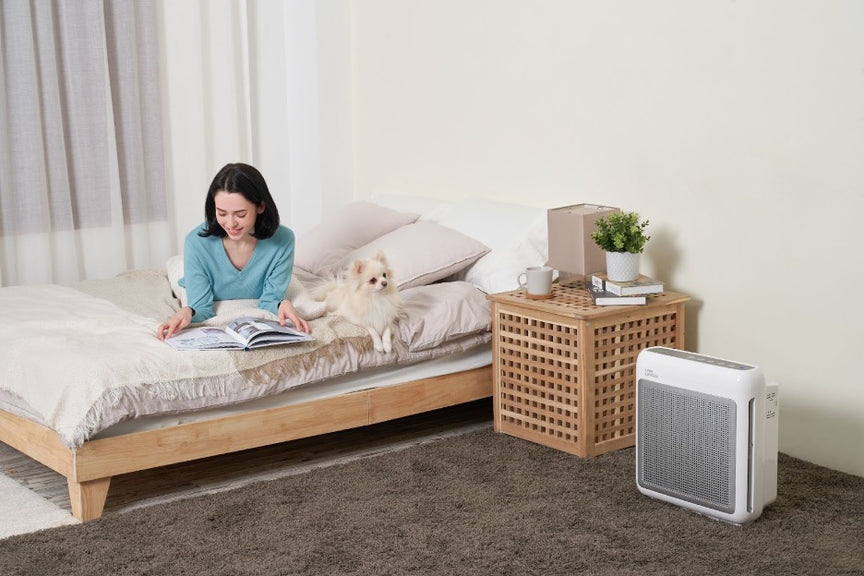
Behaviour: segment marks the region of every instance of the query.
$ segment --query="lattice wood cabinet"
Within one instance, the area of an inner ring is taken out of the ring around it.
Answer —
[[[691,299],[685,294],[670,292],[649,296],[647,304],[638,306],[594,306],[582,281],[554,285],[551,298],[544,300],[528,299],[524,290],[488,295],[492,305],[493,333],[494,430],[585,457],[635,445],[635,366],[638,353],[649,346],[684,347],[684,304]]]

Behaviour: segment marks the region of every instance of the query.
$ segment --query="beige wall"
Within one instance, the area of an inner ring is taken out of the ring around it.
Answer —
[[[862,284],[861,257],[851,257],[859,232],[853,217],[864,208],[864,3],[854,0],[747,2],[517,0],[298,0],[287,3],[200,0],[196,2],[161,2],[168,111],[166,127],[176,241],[200,220],[204,190],[216,167],[235,158],[260,164],[290,225],[300,232],[352,197],[397,193],[456,198],[475,194],[549,207],[584,201],[604,203],[638,211],[651,220],[652,239],[643,258],[645,271],[694,296],[688,311],[688,349],[758,364],[782,386],[781,451],[830,467],[864,476],[864,402],[857,362],[864,339],[863,312],[854,288]],[[254,77],[276,91],[253,90],[264,113],[249,112],[250,89],[244,86],[243,41],[236,24],[242,9],[251,22],[264,23],[271,34],[252,47]]]
[[[599,2],[572,0],[365,0],[350,4],[351,180],[355,197],[394,192],[455,198],[476,194],[550,207],[579,202],[598,202],[638,211],[651,220],[652,239],[643,258],[643,270],[692,295],[688,321],[688,349],[760,365],[768,377],[781,383],[781,450],[793,456],[864,476],[864,397],[859,359],[864,353],[859,217],[864,207],[864,4],[855,0],[747,2],[670,0]]]

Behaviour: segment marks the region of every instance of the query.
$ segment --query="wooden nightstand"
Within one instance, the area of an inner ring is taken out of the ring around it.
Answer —
[[[582,281],[554,285],[551,298],[544,300],[529,299],[524,290],[488,295],[492,305],[493,339],[493,405],[495,430],[585,457],[635,445],[635,366],[638,352],[654,345],[681,349],[684,344],[684,305],[691,297],[671,291],[648,297],[647,304],[636,306],[594,306]]]

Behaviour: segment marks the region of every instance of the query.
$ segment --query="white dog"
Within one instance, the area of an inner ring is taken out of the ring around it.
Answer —
[[[379,251],[373,258],[362,260],[356,260],[347,268],[342,276],[316,288],[314,292],[316,298],[325,302],[327,313],[342,316],[351,322],[363,326],[372,337],[375,350],[388,353],[392,351],[392,333],[403,306],[401,298],[394,282],[384,254]]]

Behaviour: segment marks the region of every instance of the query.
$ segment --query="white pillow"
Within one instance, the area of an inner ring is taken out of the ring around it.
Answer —
[[[278,320],[277,316],[267,310],[262,309],[257,307],[257,300],[232,300],[214,301],[214,316],[204,321],[203,324],[211,326],[225,326],[238,318],[247,317],[258,319]]]
[[[276,319],[275,315],[268,311],[257,307],[258,299],[240,299],[236,300],[214,300],[214,316],[203,323],[211,325],[224,325],[236,318],[247,316],[264,319]],[[296,275],[292,275],[291,281],[286,292],[286,298],[290,300],[298,314],[305,320],[311,320],[324,316],[326,303],[313,300],[303,284]],[[166,263],[166,270],[173,293],[180,301],[182,306],[188,306],[188,300],[185,288],[179,285],[179,280],[183,277],[184,269],[183,255],[177,255],[170,258]]]
[[[188,301],[185,288],[179,285],[179,281],[183,276],[184,265],[183,254],[176,255],[168,259],[166,263],[166,270],[172,291],[177,299],[181,301],[181,306],[187,306]]]
[[[471,236],[490,248],[490,252],[455,277],[473,284],[485,292],[494,293],[519,289],[517,277],[526,267],[546,264],[548,254],[547,208],[506,203],[480,198],[470,198],[453,204],[451,208],[437,216],[437,222]]]
[[[298,238],[296,242],[294,265],[319,276],[332,274],[345,255],[377,238],[402,226],[415,222],[420,214],[396,211],[370,202],[358,201],[347,205]]]
[[[291,302],[299,316],[305,320],[312,320],[320,317],[324,315],[326,311],[326,302],[315,300],[300,279],[296,274],[292,274],[292,278],[286,291],[285,297]]]
[[[343,269],[355,260],[369,258],[380,250],[384,252],[399,289],[426,285],[450,276],[471,265],[488,252],[488,247],[474,239],[452,229],[427,221],[418,221],[397,229],[350,253],[342,262]]]

